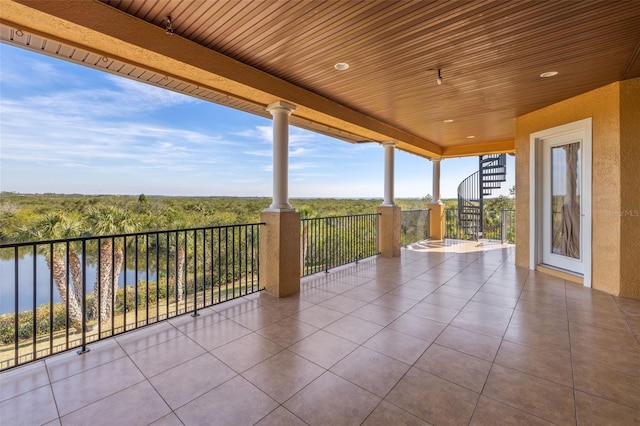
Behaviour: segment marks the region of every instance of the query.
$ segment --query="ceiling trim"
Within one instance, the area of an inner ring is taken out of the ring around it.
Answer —
[[[515,140],[511,140],[507,141],[503,141],[472,144],[457,146],[447,147],[443,149],[442,158],[451,158],[467,156],[475,156],[489,154],[515,153]]]
[[[442,147],[314,93],[275,77],[176,35],[167,35],[164,29],[145,22],[97,1],[58,0],[54,1],[19,0],[3,0],[0,16],[0,22],[40,35],[175,77],[224,94],[264,106],[282,100],[295,104],[297,116],[330,128],[360,136],[365,140],[378,142],[392,140],[398,142],[398,148],[428,158],[439,158],[443,152]]]

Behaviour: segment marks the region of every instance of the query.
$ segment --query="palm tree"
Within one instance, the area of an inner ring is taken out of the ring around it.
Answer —
[[[177,231],[175,233],[175,240],[172,238],[173,251],[176,261],[174,273],[175,275],[176,295],[178,301],[182,301],[184,297],[184,272],[186,264],[186,253],[185,246],[188,250],[191,246],[192,237],[190,239],[190,233],[186,231],[181,232]],[[176,229],[182,229],[187,228],[187,224],[183,221],[177,221],[172,225]]]
[[[124,252],[125,238],[106,237],[100,239],[100,251],[99,272],[96,276],[96,282],[93,290],[99,289],[101,297],[94,297],[94,307],[101,321],[110,321],[118,280],[124,261]],[[138,228],[138,223],[128,211],[112,206],[102,206],[88,210],[85,220],[93,235],[111,235],[135,232]]]
[[[72,244],[59,244],[38,244],[38,251],[44,258],[51,272],[62,301],[68,306],[68,315],[72,325],[78,331],[82,330],[83,315],[82,302],[83,298],[82,283],[82,268],[80,259]],[[74,238],[80,236],[80,223],[67,218],[61,213],[50,213],[31,226],[23,225],[10,232],[12,238],[18,241],[37,241]],[[71,272],[71,281],[67,275],[67,270]],[[66,259],[68,254],[69,264],[68,269]]]

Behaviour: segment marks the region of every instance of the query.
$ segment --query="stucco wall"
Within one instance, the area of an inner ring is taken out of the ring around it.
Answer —
[[[621,131],[620,135],[621,161],[621,175],[622,179],[621,194],[621,245],[621,275],[620,296],[640,298],[640,142],[640,78],[620,82],[620,113]]]
[[[529,267],[529,188],[530,134],[536,132],[590,117],[592,122],[592,287],[614,294],[619,294],[621,274],[620,268],[621,250],[621,217],[615,214],[621,208],[620,125],[620,83],[614,83],[606,86],[516,118],[516,195],[517,221],[516,262],[518,266]]]

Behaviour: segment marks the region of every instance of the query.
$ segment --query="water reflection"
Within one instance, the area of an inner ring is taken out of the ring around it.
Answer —
[[[18,308],[20,312],[33,309],[34,303],[34,259],[32,254],[26,253],[18,259],[18,266],[17,270],[19,290],[18,297]],[[44,256],[37,254],[35,260],[35,305],[48,304],[53,296],[53,304],[61,301],[60,295],[54,282],[52,282],[51,273]],[[12,313],[15,309],[16,265],[13,259],[0,259],[0,314]],[[93,263],[87,262],[86,269],[86,293],[93,291],[96,279],[97,265]],[[138,270],[138,281],[156,281],[157,275],[155,271],[151,270],[147,273],[146,269]],[[136,281],[136,269],[125,269],[127,286],[133,285]],[[118,287],[124,287],[125,274],[121,272],[118,278]]]

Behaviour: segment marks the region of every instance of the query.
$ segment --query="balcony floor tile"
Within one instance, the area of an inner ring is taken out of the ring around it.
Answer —
[[[174,412],[186,426],[193,425],[253,425],[278,407],[278,403],[253,385],[241,376],[236,377],[199,397]]]
[[[259,364],[247,371],[243,373],[244,377],[272,398],[281,403],[283,403],[307,385],[325,372],[325,370],[317,365],[288,350],[285,350]]]
[[[176,409],[218,386],[236,376],[236,372],[231,369],[218,359],[208,353],[200,356],[155,376],[149,380],[152,385],[172,409]],[[202,373],[207,371],[207,375]]]
[[[330,372],[326,372],[283,405],[310,425],[357,425],[361,424],[382,399]]]
[[[640,301],[619,298],[513,265],[513,247],[496,245],[485,251],[461,242],[446,244],[427,242],[402,251],[401,258],[373,258],[301,279],[301,293],[281,299],[260,292],[200,310],[200,316],[185,315],[89,345],[90,352],[79,356],[74,349],[0,374],[0,424],[148,424],[163,426],[199,424],[262,425],[334,424],[339,425],[455,425],[640,424]]]

